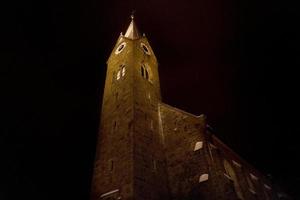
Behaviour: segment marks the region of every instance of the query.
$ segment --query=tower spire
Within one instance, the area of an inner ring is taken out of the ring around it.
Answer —
[[[140,34],[134,20],[134,10],[131,15],[131,21],[129,25],[125,34],[125,37],[131,39],[136,39],[140,38]]]
[[[134,20],[134,16],[135,10],[133,10],[131,14],[131,20]]]

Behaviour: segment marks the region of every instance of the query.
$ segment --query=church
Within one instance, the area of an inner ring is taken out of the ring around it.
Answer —
[[[218,200],[269,200],[290,199],[278,187],[268,180],[266,176],[261,173],[243,159],[219,139],[215,135],[211,127],[207,124],[205,115],[196,116],[165,103],[161,99],[158,63],[154,53],[145,35],[139,33],[133,17],[125,34],[121,33],[107,62],[107,69],[97,147],[91,191],[91,200]]]

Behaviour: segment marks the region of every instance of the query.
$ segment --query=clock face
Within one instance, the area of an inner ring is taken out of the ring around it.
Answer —
[[[145,45],[147,44],[141,43],[141,48],[143,49],[144,53],[147,53],[145,54],[150,55],[151,54],[149,48]]]
[[[120,44],[117,48],[115,52],[115,54],[118,54],[122,52],[126,46],[126,42],[124,42]]]

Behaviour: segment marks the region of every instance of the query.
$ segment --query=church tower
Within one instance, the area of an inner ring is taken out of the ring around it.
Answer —
[[[114,199],[133,199],[138,200],[147,199],[152,200],[167,199],[168,193],[167,185],[166,165],[162,147],[163,140],[159,130],[158,104],[161,100],[160,87],[158,71],[158,64],[153,51],[145,35],[140,34],[135,23],[133,15],[131,21],[125,35],[121,33],[111,54],[107,62],[107,70],[102,107],[101,120],[97,145],[97,149],[93,176],[91,200]]]
[[[158,65],[155,55],[145,35],[140,35],[132,15],[130,24],[125,34],[121,33],[107,62],[107,71],[103,98],[102,109],[92,185],[91,200],[199,200],[276,200],[281,199],[277,194],[278,189],[261,173],[243,159],[225,144],[214,134],[214,130],[208,125],[205,115],[195,115],[167,104],[161,101]]]

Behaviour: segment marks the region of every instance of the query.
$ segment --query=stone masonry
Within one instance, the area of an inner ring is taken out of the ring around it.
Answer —
[[[215,136],[207,123],[204,115],[196,116],[166,104],[161,101],[157,59],[145,35],[140,35],[133,18],[125,34],[121,34],[107,62],[107,71],[103,99],[98,141],[91,192],[91,200],[115,200],[119,199],[128,200],[242,200],[276,200],[288,198],[280,193],[277,186],[273,185],[266,177],[241,158]]]

